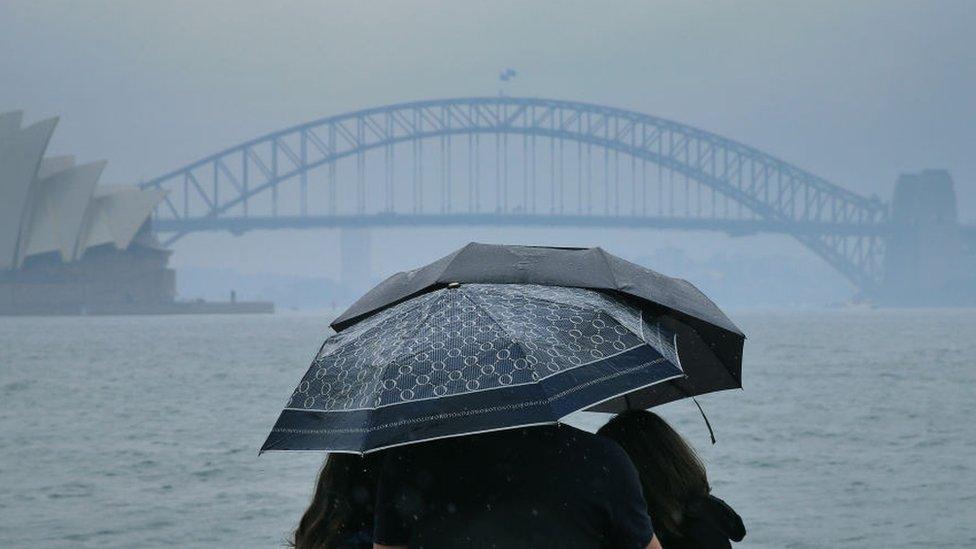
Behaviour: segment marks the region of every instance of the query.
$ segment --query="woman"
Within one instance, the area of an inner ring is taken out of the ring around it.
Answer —
[[[617,442],[630,457],[638,471],[650,517],[663,547],[667,549],[693,548],[698,549],[731,548],[730,540],[740,542],[745,535],[745,528],[739,515],[723,501],[711,495],[704,465],[695,452],[680,435],[661,418],[652,412],[640,410],[620,413],[597,432]]]
[[[297,549],[371,549],[375,495],[379,471],[382,461],[378,452],[364,456],[349,454],[330,454],[321,470],[311,504],[304,514],[295,532],[291,545]]]

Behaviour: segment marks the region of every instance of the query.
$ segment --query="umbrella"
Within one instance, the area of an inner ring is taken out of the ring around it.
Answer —
[[[663,326],[677,335],[686,376],[602,403],[591,411],[617,412],[630,408],[644,409],[674,400],[726,389],[741,388],[741,363],[745,335],[719,308],[691,283],[664,275],[622,259],[599,248],[558,248],[472,243],[426,266],[393,275],[371,290],[333,321],[332,326],[336,331],[342,331],[375,313],[402,301],[441,288],[452,282],[469,283],[536,284],[608,291],[634,300]]]
[[[629,392],[683,376],[674,343],[675,335],[626,299],[587,289],[515,284],[454,284],[391,306],[327,338],[267,438],[261,451],[309,449],[359,453],[434,439],[533,425],[551,424],[572,413]]]

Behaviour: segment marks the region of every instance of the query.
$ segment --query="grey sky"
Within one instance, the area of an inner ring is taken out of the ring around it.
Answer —
[[[379,2],[109,1],[61,2],[1,0],[0,13],[0,109],[24,108],[28,121],[52,115],[63,116],[51,151],[77,154],[81,160],[109,159],[104,181],[131,184],[260,134],[317,117],[357,108],[421,98],[497,94],[497,71],[511,65],[521,72],[510,94],[576,99],[630,108],[685,122],[748,143],[859,192],[888,197],[898,172],[947,167],[955,177],[964,219],[976,219],[976,159],[972,153],[976,137],[976,1],[709,2],[571,2],[511,1]]]

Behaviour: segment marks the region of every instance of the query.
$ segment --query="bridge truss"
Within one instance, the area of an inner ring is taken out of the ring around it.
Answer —
[[[735,235],[765,231],[789,234],[815,252],[866,293],[881,283],[884,239],[888,231],[887,206],[877,199],[863,197],[753,148],[706,131],[636,112],[585,103],[529,98],[493,97],[434,100],[392,105],[333,116],[275,132],[227,149],[142,184],[170,191],[153,216],[156,230],[170,234],[167,244],[193,231],[347,226],[504,225],[639,227],[721,230]]]

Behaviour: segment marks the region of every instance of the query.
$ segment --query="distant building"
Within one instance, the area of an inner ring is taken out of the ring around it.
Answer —
[[[162,248],[151,230],[150,214],[165,195],[164,191],[118,186],[96,187],[106,162],[100,161],[76,166],[73,157],[43,157],[57,122],[56,117],[25,127],[21,126],[22,112],[0,113],[0,314],[76,314],[108,312],[131,312],[172,303],[175,297],[175,273],[167,265],[170,252]]]

